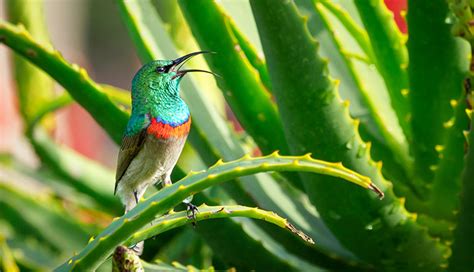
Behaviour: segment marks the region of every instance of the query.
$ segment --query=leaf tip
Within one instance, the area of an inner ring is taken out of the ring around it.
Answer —
[[[384,193],[375,185],[376,184],[370,183],[368,187],[371,190],[376,193],[377,193],[378,196],[381,201],[384,197]]]
[[[288,230],[295,234],[308,243],[313,244],[315,244],[314,240],[309,236],[300,230],[299,230],[292,224],[288,222],[287,221],[285,225]]]

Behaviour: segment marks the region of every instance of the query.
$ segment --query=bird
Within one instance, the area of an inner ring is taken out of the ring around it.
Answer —
[[[185,62],[196,55],[214,52],[206,51],[197,51],[172,60],[154,60],[142,66],[133,78],[131,90],[132,102],[131,115],[124,133],[118,156],[114,194],[118,195],[125,208],[125,213],[134,208],[142,197],[149,186],[161,183],[165,186],[172,184],[170,176],[182,151],[191,127],[191,118],[190,111],[186,103],[180,96],[180,82],[185,75],[191,72],[202,72],[217,75],[213,72],[199,69],[181,69]],[[131,248],[139,255],[143,252],[143,241]],[[195,207],[189,201],[185,201],[194,216]]]

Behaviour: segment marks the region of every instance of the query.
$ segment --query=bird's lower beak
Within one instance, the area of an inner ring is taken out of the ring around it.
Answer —
[[[209,71],[197,69],[187,69],[181,70],[181,68],[184,64],[186,61],[195,56],[201,54],[211,53],[215,53],[216,52],[208,51],[197,51],[199,52],[194,52],[178,58],[174,60],[173,61],[171,71],[175,71],[176,72],[176,76],[174,77],[181,77],[185,75],[186,73],[191,72],[203,72],[215,75],[216,76],[220,76],[210,71]]]

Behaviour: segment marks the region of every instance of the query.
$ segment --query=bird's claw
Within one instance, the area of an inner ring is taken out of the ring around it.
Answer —
[[[190,203],[186,203],[187,209],[186,208],[187,214],[187,218],[191,220],[191,219],[193,220],[192,224],[195,228],[196,224],[196,215],[199,211],[197,207],[194,204]]]

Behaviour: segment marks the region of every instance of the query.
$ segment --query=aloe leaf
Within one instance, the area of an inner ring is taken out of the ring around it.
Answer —
[[[256,49],[254,47],[247,38],[240,30],[232,20],[228,20],[228,23],[236,40],[237,40],[241,50],[245,55],[250,64],[256,69],[259,75],[261,81],[265,86],[268,91],[271,92],[271,84],[265,62],[257,53]]]
[[[363,78],[361,77],[355,64],[355,60],[350,56],[344,53],[344,44],[337,35],[338,34],[331,21],[326,7],[330,7],[330,11],[339,14],[338,19],[345,21],[349,20],[348,14],[343,13],[343,10],[331,3],[326,1],[316,2],[315,7],[329,32],[337,47],[341,52],[346,65],[366,105],[373,120],[387,145],[392,153],[394,153],[395,160],[401,165],[406,174],[410,173],[411,175],[413,161],[409,154],[408,145],[407,141],[403,134],[394,133],[394,127],[398,126],[388,113],[384,109],[380,109],[378,101],[371,93],[363,83]],[[346,22],[349,26],[349,28],[356,28],[356,27],[354,22]],[[358,31],[355,33],[355,37],[365,34]],[[370,48],[370,42],[367,46]]]
[[[237,39],[234,35],[230,25],[230,18],[225,15],[213,1],[179,1],[180,6],[191,29],[202,49],[216,51],[215,55],[206,57],[211,69],[222,76],[217,81],[226,99],[242,125],[253,138],[264,154],[280,149],[284,155],[287,150],[287,145],[285,140],[281,123],[275,105],[272,101],[270,95],[253,69],[246,57],[241,55],[236,49],[239,44]]]
[[[415,159],[416,170],[423,182],[418,186],[428,192],[432,188],[421,187],[432,182],[435,176],[435,169],[439,161],[439,155],[436,146],[445,144],[449,137],[449,126],[454,114],[454,110],[449,101],[460,99],[463,89],[463,83],[469,68],[469,49],[467,43],[460,38],[454,37],[451,33],[451,26],[445,22],[449,12],[447,2],[442,0],[430,1],[408,1],[409,11],[407,15],[408,25],[408,30],[410,34],[408,45],[410,64],[408,68],[410,83],[409,91],[412,111],[411,123],[413,135],[412,149]],[[436,44],[436,46],[427,46],[430,44]]]
[[[295,267],[308,269],[309,266],[303,266],[301,260],[297,259],[291,255],[285,254],[282,250],[276,251],[271,247],[269,247],[268,241],[261,236],[253,237],[248,235],[248,231],[244,231],[248,226],[240,221],[233,221],[224,218],[233,217],[245,217],[259,219],[255,223],[265,230],[262,224],[272,227],[285,228],[291,232],[283,232],[295,237],[295,235],[302,235],[302,240],[310,242],[310,238],[300,231],[299,231],[286,220],[271,212],[264,211],[259,209],[241,206],[207,206],[204,204],[199,207],[199,212],[196,221],[207,220],[202,222],[197,223],[196,231],[200,233],[211,247],[219,249],[215,254],[221,257],[227,265],[236,267],[239,270],[294,270]],[[127,241],[126,245],[132,245],[141,240],[161,233],[170,229],[184,225],[190,222],[186,212],[179,212],[164,216],[155,220],[148,226],[137,232]],[[318,256],[313,253],[313,258],[318,257],[320,265],[326,268],[337,269],[346,271],[350,271],[356,268],[361,268],[358,263],[351,264],[343,262],[335,258],[333,260],[325,256]],[[206,199],[204,203],[212,203],[212,200]],[[214,220],[208,221],[208,219],[222,218],[214,222]],[[238,242],[231,237],[239,237]],[[290,240],[293,244],[298,245],[295,241]],[[232,247],[224,246],[232,243]],[[274,224],[267,224],[268,221]],[[242,251],[241,248],[248,248]]]
[[[467,107],[467,98],[463,94],[460,99],[451,101],[451,105],[456,113],[449,122],[452,123],[447,132],[446,139],[444,144],[435,146],[436,151],[439,153],[440,160],[436,168],[434,181],[428,205],[427,214],[437,219],[447,220],[452,222],[456,217],[459,211],[459,194],[461,190],[461,181],[464,168],[464,161],[466,142],[464,131],[468,129],[469,121],[468,117],[466,113]]]
[[[190,195],[200,192],[206,188],[240,176],[269,171],[306,171],[340,177],[363,187],[380,192],[367,178],[349,170],[336,163],[331,163],[315,160],[308,156],[292,157],[279,155],[275,153],[268,156],[255,158],[245,157],[239,160],[227,163],[219,162],[207,171],[190,173],[182,180],[162,189],[149,198],[139,204],[132,210],[116,220],[91,242],[77,255],[73,257],[57,269],[57,271],[67,271],[73,269],[83,270],[96,268],[113,250],[117,246],[143,227],[157,216],[162,215]]]
[[[309,266],[312,264],[327,269],[346,271],[359,271],[366,267],[355,261],[346,261],[338,255],[330,255],[314,245],[305,242],[297,236],[288,231],[284,231],[279,227],[260,220],[253,221],[242,218],[235,218],[232,220],[223,218],[217,221],[211,220],[199,222],[198,228],[193,229],[199,233],[217,256],[219,256],[226,265],[235,267],[239,270],[276,270],[283,269],[314,270],[314,266]],[[211,199],[201,197],[194,198],[199,202],[214,205],[218,204]],[[320,244],[320,235],[312,230],[311,235],[318,235],[317,243]],[[289,194],[290,197],[296,198],[296,196]],[[238,241],[232,237],[239,237]],[[266,232],[259,231],[260,228]],[[273,239],[268,238],[270,234]],[[227,246],[230,244],[234,245],[231,247]],[[232,236],[228,235],[232,232]]]
[[[474,198],[474,184],[473,180],[474,174],[474,132],[471,130],[468,136],[469,148],[468,154],[465,163],[465,169],[463,173],[460,204],[460,211],[457,217],[458,219],[456,228],[454,231],[454,243],[452,247],[452,255],[449,261],[449,271],[464,271],[472,269],[474,266],[474,260],[472,257],[472,252],[474,252],[474,201],[471,200]],[[473,127],[474,123],[471,115],[471,128]]]
[[[308,28],[312,36],[316,38],[320,43],[319,51],[321,56],[329,60],[329,71],[340,83],[339,88],[342,98],[350,101],[349,109],[352,116],[360,121],[360,132],[363,139],[371,143],[370,152],[374,160],[380,160],[384,162],[382,172],[394,182],[396,193],[403,192],[402,196],[410,199],[409,204],[418,202],[411,190],[412,185],[407,175],[413,163],[407,163],[407,142],[399,125],[397,117],[390,105],[390,100],[383,80],[373,64],[367,63],[368,59],[364,54],[354,36],[341,21],[339,16],[350,16],[344,20],[350,20],[351,24],[361,24],[355,7],[352,2],[344,2],[345,10],[329,1],[307,0],[295,0],[298,9],[308,20]],[[376,101],[377,107],[372,107],[374,114],[386,122],[383,126],[389,128],[392,141],[390,148],[388,142],[383,136],[369,108],[367,101]],[[336,16],[323,7],[316,13],[315,2],[321,6],[323,2],[339,10],[340,15]],[[321,15],[327,18],[330,29],[326,25]],[[398,148],[395,153],[405,153],[401,155],[394,155],[393,147]],[[340,45],[336,44],[336,40],[341,41]],[[394,139],[401,144],[393,143]],[[341,48],[335,51],[334,48]],[[324,14],[320,14],[323,10]]]
[[[331,74],[340,81],[341,96],[350,101],[350,111],[353,116],[362,120],[362,123],[368,123],[368,126],[374,127],[370,118],[365,118],[368,114],[366,107],[358,89],[349,70],[344,61],[340,51],[333,49],[338,47],[334,42],[329,31],[325,26],[317,11],[315,13],[314,0],[296,0],[295,3],[300,13],[307,18],[308,28],[312,36],[320,42],[320,55],[330,61],[328,67]],[[364,54],[357,44],[349,34],[342,36],[348,32],[341,26],[342,29],[337,28],[341,34],[341,37],[345,42],[351,53]],[[361,74],[367,73],[371,76],[363,81],[372,85],[373,79],[381,76],[375,72],[368,69],[362,69]],[[382,105],[389,105],[385,99],[381,101],[382,107],[387,108]],[[336,27],[341,24],[336,20],[331,24]],[[369,132],[379,133],[375,129]],[[385,87],[382,82],[382,89]],[[373,88],[367,88],[369,91]],[[351,3],[346,3],[350,5]],[[375,89],[380,90],[380,88]]]
[[[380,267],[408,268],[410,263],[436,269],[445,261],[442,256],[447,250],[444,246],[430,238],[424,229],[417,224],[412,216],[404,208],[400,200],[396,198],[391,189],[391,184],[382,177],[380,170],[367,154],[365,145],[360,138],[353,120],[348,116],[348,109],[340,100],[334,83],[327,74],[327,63],[317,55],[318,43],[311,38],[302,18],[292,2],[276,2],[267,0],[250,1],[255,16],[268,66],[274,92],[284,124],[288,142],[294,153],[312,152],[318,156],[330,161],[341,161],[349,167],[370,177],[374,183],[383,188],[386,198],[382,201],[378,201],[364,191],[355,191],[341,183],[334,183],[330,177],[301,174],[307,188],[308,196],[332,231],[346,247],[362,259]],[[307,59],[298,69],[286,69],[290,64],[303,57]],[[293,48],[292,44],[298,44],[298,48]],[[416,254],[422,250],[424,255]],[[388,258],[395,261],[389,263]],[[308,127],[315,128],[308,131]]]
[[[227,266],[236,268],[243,271],[252,270],[278,270],[279,268],[283,270],[293,271],[297,268],[304,268],[313,267],[289,254],[280,245],[271,243],[272,240],[264,236],[267,234],[259,235],[252,235],[251,231],[249,226],[253,226],[253,230],[257,227],[249,220],[246,222],[227,219],[222,219],[217,221],[209,220],[201,221],[196,230],[205,240],[208,245],[213,249],[215,255],[220,257]],[[294,259],[298,259],[299,263],[295,264]],[[230,244],[234,245],[231,247],[227,246]],[[240,237],[237,239],[233,238]]]
[[[236,217],[244,217],[262,220],[271,223],[288,230],[307,242],[313,244],[315,243],[310,237],[298,229],[285,219],[272,212],[266,211],[256,208],[237,205],[229,206],[208,206],[204,204],[198,207],[199,212],[196,214],[195,221],[198,222],[202,220],[223,218]],[[189,215],[186,210],[181,212],[175,212],[161,217],[151,222],[151,226],[145,228],[135,233],[125,244],[128,245],[132,245],[138,242],[160,234],[168,230],[185,225],[194,220],[189,218]]]
[[[407,138],[411,139],[411,129],[408,121],[410,112],[409,101],[405,94],[408,88],[408,74],[406,70],[408,63],[408,56],[404,40],[393,19],[393,16],[387,8],[382,0],[367,1],[365,0],[355,0],[354,2],[359,12],[360,16],[369,36],[375,58],[373,59],[386,84],[393,108],[397,114],[400,125]]]
[[[22,27],[13,25],[4,21],[0,21],[0,41],[46,72],[65,88],[78,103],[88,111],[91,115],[107,132],[116,143],[120,143],[128,118],[128,114],[117,107],[108,96],[102,91],[100,86],[91,80],[84,69],[68,63],[61,57],[60,53],[49,48],[35,41],[27,31]]]
[[[287,147],[277,110],[268,93],[250,66],[247,59],[234,49],[238,42],[232,31],[232,20],[212,1],[180,1],[180,6],[201,48],[219,52],[215,56],[207,58],[210,67],[222,76],[222,79],[218,79],[218,84],[236,116],[258,145],[262,153],[266,154],[275,150],[280,150],[284,155],[287,151]],[[299,177],[291,174],[284,174],[296,187],[302,189]],[[207,30],[208,26],[212,26],[214,30]],[[200,13],[204,11],[207,15],[202,16]]]
[[[117,87],[105,84],[100,84],[101,86],[101,91],[105,93],[113,102],[124,110],[126,111],[130,111],[131,105],[131,96],[129,91],[124,90]]]
[[[367,32],[354,21],[351,17],[349,13],[340,6],[332,1],[322,0],[313,0],[316,4],[320,3],[322,5],[332,13],[344,26],[357,42],[360,47],[364,52],[369,61],[373,63],[375,58],[372,47]]]

